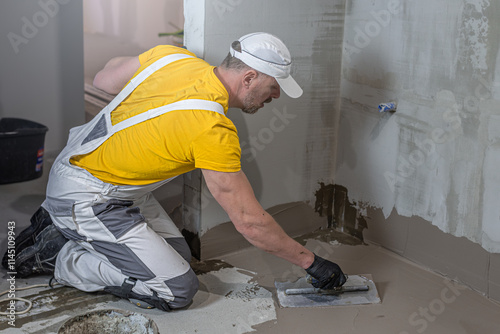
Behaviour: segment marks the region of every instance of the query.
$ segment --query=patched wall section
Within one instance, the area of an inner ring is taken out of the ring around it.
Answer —
[[[361,241],[363,241],[363,230],[368,227],[366,219],[366,209],[356,203],[351,202],[348,195],[348,191],[345,187],[338,185],[320,183],[319,188],[315,193],[316,199],[314,209],[321,217],[327,217],[328,226],[326,227],[348,234],[357,238]]]

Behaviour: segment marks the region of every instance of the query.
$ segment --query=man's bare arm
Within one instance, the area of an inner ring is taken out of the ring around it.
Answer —
[[[94,79],[93,85],[97,88],[102,90],[110,94],[115,95],[119,93],[126,84],[133,76],[140,67],[140,62],[138,56],[134,57],[119,57],[113,58],[109,61],[102,70],[98,72]]]
[[[262,207],[255,197],[251,186],[243,171],[232,173],[220,172],[209,170],[202,170],[204,176],[208,187],[214,197],[228,214],[236,229],[251,243],[255,246],[265,251],[280,257],[305,269],[312,265],[314,259],[314,254],[303,246],[288,236],[274,219]]]

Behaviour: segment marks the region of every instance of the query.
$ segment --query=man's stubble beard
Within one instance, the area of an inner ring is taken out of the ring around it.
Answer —
[[[253,114],[257,112],[260,108],[260,104],[256,104],[255,99],[256,101],[255,94],[252,92],[248,94],[243,101],[243,106],[242,111],[245,113],[249,114]]]

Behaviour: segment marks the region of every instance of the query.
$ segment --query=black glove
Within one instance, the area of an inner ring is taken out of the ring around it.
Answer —
[[[338,265],[332,262],[322,258],[314,254],[314,262],[305,271],[313,278],[311,284],[316,288],[325,289],[331,289],[342,286],[346,281],[347,279]]]

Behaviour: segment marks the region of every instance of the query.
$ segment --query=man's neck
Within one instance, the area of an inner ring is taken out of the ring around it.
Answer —
[[[229,95],[228,104],[229,108],[241,108],[241,103],[238,98],[238,91],[237,87],[238,79],[235,73],[231,71],[226,70],[221,67],[214,67],[214,73],[221,82],[225,88]]]

